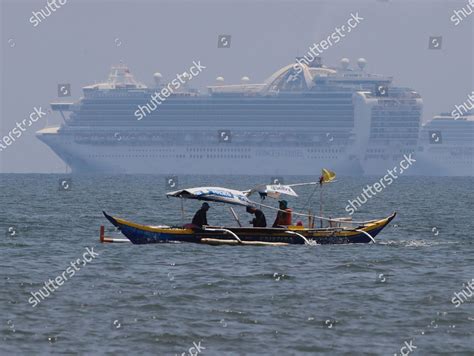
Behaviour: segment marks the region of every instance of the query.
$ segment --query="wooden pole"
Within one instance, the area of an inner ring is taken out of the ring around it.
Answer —
[[[232,207],[229,207],[230,210],[235,219],[239,226],[240,227],[242,227],[241,223],[237,214]]]
[[[320,217],[323,217],[323,184],[321,184],[320,195]],[[324,220],[320,219],[320,226],[322,229],[323,225],[323,221]]]
[[[180,198],[181,202],[181,213],[182,225],[186,224],[185,223],[185,217],[184,206],[184,202],[183,198]]]

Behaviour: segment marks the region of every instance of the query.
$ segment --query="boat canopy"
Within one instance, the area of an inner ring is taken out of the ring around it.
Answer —
[[[279,184],[267,185],[263,184],[257,186],[249,191],[245,192],[248,196],[255,192],[258,192],[262,198],[267,196],[273,198],[278,199],[282,194],[290,196],[297,197],[297,193],[293,190],[291,185],[285,185]]]
[[[244,192],[236,190],[220,187],[197,187],[195,188],[189,188],[167,193],[167,196],[182,198],[187,199],[193,199],[207,201],[211,201],[230,204],[245,206],[252,206],[256,204],[249,200]]]

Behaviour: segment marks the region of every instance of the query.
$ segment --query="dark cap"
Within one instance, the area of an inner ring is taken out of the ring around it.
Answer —
[[[288,205],[288,202],[285,200],[280,200],[282,201],[279,201],[280,206],[284,206],[286,209]]]

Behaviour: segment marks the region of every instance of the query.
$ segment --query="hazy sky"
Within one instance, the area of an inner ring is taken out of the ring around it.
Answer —
[[[456,9],[466,8],[469,1],[394,0],[298,1],[178,1],[110,1],[91,1],[69,0],[36,27],[28,21],[34,12],[46,7],[46,1],[1,0],[1,50],[0,135],[4,136],[37,107],[47,108],[50,102],[57,100],[57,84],[71,83],[73,101],[80,99],[82,86],[106,79],[110,65],[122,61],[129,65],[136,78],[151,85],[153,72],[162,72],[165,81],[189,68],[194,60],[199,60],[208,68],[189,84],[202,90],[219,76],[224,76],[227,83],[238,82],[243,75],[249,76],[252,82],[261,82],[281,67],[292,62],[297,54],[304,54],[310,45],[325,38],[346,22],[352,12],[364,18],[358,27],[322,55],[325,64],[337,65],[342,57],[350,57],[352,66],[360,56],[368,59],[367,72],[394,76],[395,84],[413,88],[424,97],[424,122],[439,112],[452,111],[455,104],[462,104],[474,88],[473,14],[456,26],[450,19]],[[25,131],[20,138],[0,154],[0,172],[65,172],[65,166],[48,147],[35,138],[35,131],[61,121],[57,112],[39,120]],[[217,49],[217,37],[220,33],[232,35],[231,49]],[[442,36],[442,50],[428,50],[429,36]]]

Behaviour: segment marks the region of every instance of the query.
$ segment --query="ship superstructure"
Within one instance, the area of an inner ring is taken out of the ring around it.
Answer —
[[[293,63],[277,71],[261,84],[250,84],[247,77],[242,78],[242,84],[225,85],[220,77],[216,84],[209,86],[207,93],[200,93],[186,85],[172,95],[155,110],[139,121],[134,114],[138,107],[149,102],[152,94],[166,86],[160,73],[155,73],[155,86],[149,88],[135,80],[127,67],[123,65],[113,66],[106,82],[83,87],[84,96],[76,103],[51,103],[52,109],[59,112],[65,120],[60,126],[46,128],[38,132],[38,137],[44,142],[76,172],[145,173],[172,174],[219,174],[312,175],[324,167],[330,167],[342,174],[377,174],[389,168],[406,153],[415,151],[423,103],[419,94],[410,89],[393,86],[391,77],[366,73],[366,60],[359,58],[356,69],[351,69],[347,59],[343,59],[338,67],[326,67],[318,60],[309,65],[301,64],[302,70],[297,72]]]
[[[443,113],[436,116],[430,121],[423,125],[420,131],[419,147],[417,157],[419,157],[420,163],[416,173],[418,174],[434,176],[474,176],[474,112],[472,111],[455,119],[451,113]]]

